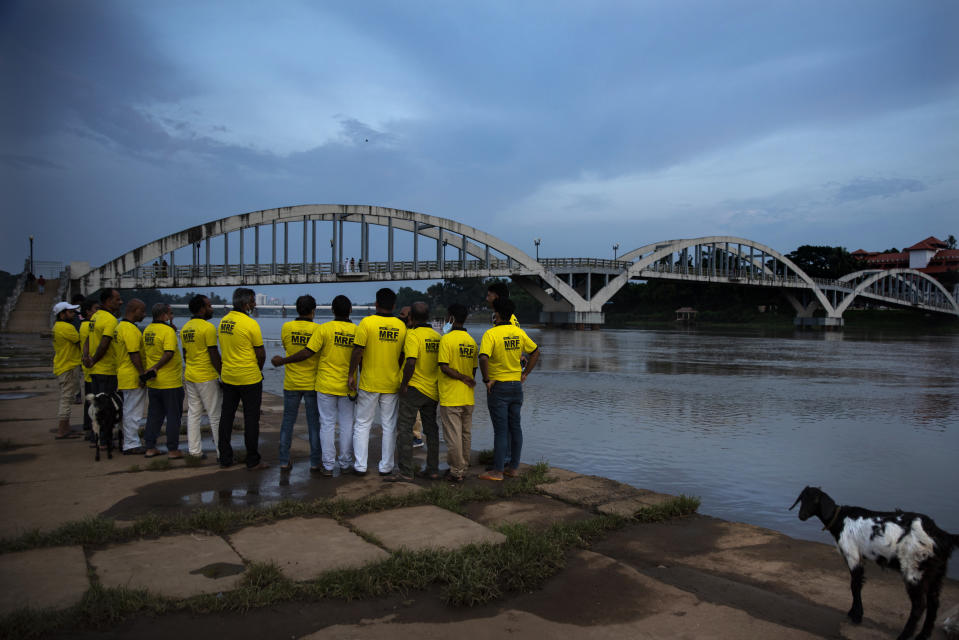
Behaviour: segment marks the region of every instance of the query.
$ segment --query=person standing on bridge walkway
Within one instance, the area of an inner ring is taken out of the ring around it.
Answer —
[[[353,438],[354,452],[354,471],[359,475],[366,475],[370,432],[377,407],[380,411],[382,432],[379,473],[384,476],[389,475],[394,467],[394,455],[398,401],[406,326],[402,321],[392,315],[397,295],[390,288],[380,288],[376,294],[376,313],[363,319],[357,329],[350,363],[348,383],[351,390],[358,394]]]
[[[102,392],[108,393],[117,391],[117,365],[114,351],[111,347],[118,321],[117,316],[123,304],[122,297],[117,289],[103,289],[100,294],[100,309],[92,316],[90,331],[87,342],[82,346],[84,362],[90,370],[91,375],[92,393],[97,394]]]
[[[127,303],[123,318],[116,326],[113,343],[117,365],[118,388],[123,398],[122,441],[123,455],[136,455],[144,453],[139,434],[140,421],[143,416],[148,392],[139,378],[146,366],[144,359],[142,333],[137,324],[145,318],[145,303],[141,300],[134,298]]]
[[[265,362],[265,350],[261,331],[257,322],[249,316],[256,307],[254,290],[247,288],[237,288],[233,295],[234,309],[221,319],[218,330],[218,336],[222,363],[221,378],[223,385],[223,402],[219,427],[219,461],[222,468],[232,466],[234,460],[231,439],[234,418],[239,404],[243,402],[244,418],[244,439],[247,451],[246,466],[248,470],[259,470],[268,468],[268,464],[262,461],[258,449],[260,408],[262,399],[262,368]]]
[[[288,471],[293,467],[290,455],[294,426],[302,398],[306,408],[306,415],[311,453],[311,463],[315,460],[318,466],[321,455],[320,450],[320,422],[315,387],[316,383],[317,359],[310,358],[284,366],[284,407],[279,440],[279,463],[281,471]],[[316,302],[312,295],[303,295],[296,299],[297,319],[284,323],[281,332],[281,339],[287,358],[306,348],[319,326],[314,322]]]
[[[535,367],[540,355],[539,348],[522,329],[512,325],[509,319],[513,316],[515,307],[512,301],[506,298],[499,298],[493,301],[496,325],[484,333],[480,346],[479,361],[483,381],[487,389],[487,404],[494,430],[494,458],[493,469],[479,476],[482,480],[502,481],[504,476],[515,477],[517,473],[522,451],[521,409],[523,401],[522,384]],[[520,360],[523,353],[530,354],[525,369],[521,367]],[[506,463],[507,442],[509,444],[510,462]]]
[[[343,295],[338,295],[332,301],[333,320],[320,325],[313,334],[305,348],[287,357],[274,356],[271,361],[274,366],[283,366],[309,359],[315,355],[317,360],[315,382],[320,424],[320,446],[315,446],[311,437],[311,472],[318,472],[325,477],[332,477],[338,461],[342,474],[353,466],[353,435],[355,411],[355,399],[351,397],[348,380],[356,327],[350,319],[352,308],[351,300]],[[339,455],[337,459],[335,441],[335,429],[338,422],[340,428]]]
[[[72,322],[74,315],[79,307],[65,302],[58,302],[53,309],[56,319],[53,329],[53,340],[54,352],[53,373],[57,377],[60,393],[57,416],[58,422],[56,439],[63,439],[80,437],[79,433],[75,433],[71,430],[70,419],[73,400],[79,386],[78,367],[81,357],[79,345],[80,337]]]
[[[208,415],[214,447],[218,452],[219,430],[222,395],[219,379],[221,360],[217,344],[216,328],[208,321],[214,316],[210,298],[197,294],[188,302],[192,317],[180,331],[180,340],[186,365],[184,376],[184,388],[187,404],[187,438],[189,455],[203,458],[201,428],[201,418],[204,412]]]
[[[146,430],[146,448],[145,457],[153,457],[160,454],[156,447],[161,425],[166,421],[166,445],[169,459],[178,459],[184,456],[179,450],[179,438],[184,394],[182,375],[182,364],[176,330],[172,323],[174,314],[169,304],[160,301],[152,307],[153,322],[143,331],[144,350],[147,369],[139,378],[145,380],[148,388],[148,406]]]

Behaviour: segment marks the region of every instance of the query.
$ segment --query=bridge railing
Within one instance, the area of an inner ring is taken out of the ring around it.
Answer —
[[[579,268],[592,268],[622,270],[628,268],[633,262],[625,261],[595,258],[544,258],[537,261],[542,265],[551,270],[560,272]]]

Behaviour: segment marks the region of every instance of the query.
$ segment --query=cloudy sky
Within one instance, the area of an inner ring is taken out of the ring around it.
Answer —
[[[836,2],[640,1],[379,2],[148,0],[6,0],[0,3],[0,188],[4,194],[0,269],[19,271],[32,233],[38,258],[100,264],[139,245],[201,222],[259,209],[310,203],[377,204],[447,217],[481,228],[533,254],[532,237],[542,237],[541,256],[611,256],[614,241],[626,250],[662,239],[727,234],[751,238],[787,253],[800,244],[826,244],[879,250],[959,231],[959,4],[950,0]]]

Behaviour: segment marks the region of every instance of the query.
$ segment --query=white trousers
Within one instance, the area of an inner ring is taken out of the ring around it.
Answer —
[[[214,450],[218,452],[218,433],[222,401],[222,391],[218,380],[214,379],[203,383],[184,381],[184,386],[188,409],[187,420],[187,435],[189,456],[202,456],[201,418],[205,412],[208,416],[214,444]]]
[[[354,465],[357,471],[364,472],[367,467],[368,449],[370,433],[377,408],[379,408],[382,431],[381,459],[379,463],[379,471],[384,474],[393,471],[396,436],[396,425],[398,409],[398,394],[391,394],[371,392],[359,390],[356,405],[353,439],[353,445],[355,460]]]
[[[337,462],[335,443],[335,429],[337,422],[340,427],[339,448],[340,452],[339,459],[340,468],[345,470],[351,467],[353,463],[353,436],[355,409],[356,403],[350,400],[348,396],[342,396],[317,393],[317,400],[320,419],[320,437],[322,453],[322,464],[325,469],[332,470]]]
[[[142,445],[139,434],[139,426],[144,414],[147,396],[147,388],[127,389],[121,390],[123,401],[123,450],[133,449]]]

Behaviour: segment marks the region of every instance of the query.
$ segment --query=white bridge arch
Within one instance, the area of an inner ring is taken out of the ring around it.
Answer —
[[[814,279],[781,253],[761,243],[735,236],[713,236],[665,241],[642,246],[615,260],[588,258],[536,259],[502,239],[451,219],[409,211],[376,206],[326,204],[277,208],[236,215],[195,226],[143,245],[87,272],[71,274],[81,291],[89,293],[102,287],[131,288],[153,287],[166,288],[459,278],[464,277],[509,277],[543,304],[542,321],[566,324],[603,324],[603,307],[630,279],[669,279],[781,288],[801,318],[811,318],[818,309],[824,309],[828,324],[841,324],[842,314],[857,297],[959,316],[957,302],[937,281],[916,270],[863,271],[835,280]],[[359,247],[352,261],[345,260],[344,243],[347,224],[354,224]],[[375,228],[386,236],[374,252],[371,247]],[[299,258],[290,255],[290,230],[294,234],[294,251],[300,245]],[[397,251],[397,237],[410,248],[404,253]],[[231,262],[231,243],[239,259]],[[264,249],[263,230],[269,241]],[[318,230],[325,240],[318,244]]]

